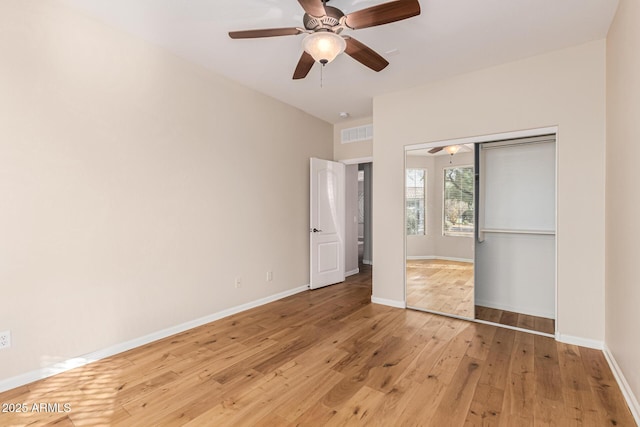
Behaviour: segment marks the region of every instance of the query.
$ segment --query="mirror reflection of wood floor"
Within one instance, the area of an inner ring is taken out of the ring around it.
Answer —
[[[407,305],[413,307],[445,313],[470,318],[474,318],[474,294],[473,289],[474,285],[473,278],[474,270],[473,263],[443,260],[407,260],[406,278],[407,282]]]

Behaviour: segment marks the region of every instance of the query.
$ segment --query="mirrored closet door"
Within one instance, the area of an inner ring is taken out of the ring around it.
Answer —
[[[463,145],[439,146],[407,150],[405,158],[405,218],[406,240],[406,303],[409,308],[474,319],[474,237],[475,232],[474,151],[473,143]]]
[[[493,323],[552,336],[556,328],[556,144],[555,133],[529,137],[489,140],[466,144],[443,145],[436,143],[406,147],[405,164],[406,304],[408,308]]]

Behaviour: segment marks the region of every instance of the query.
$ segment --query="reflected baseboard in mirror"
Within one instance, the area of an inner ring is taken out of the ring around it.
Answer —
[[[510,326],[553,335],[555,332],[555,319],[541,317],[480,306],[475,306],[476,319],[503,325]]]
[[[406,260],[406,273],[407,289],[406,302],[408,307],[449,314],[470,319],[474,319],[474,288],[473,284],[474,272],[473,263],[437,259],[433,260]]]

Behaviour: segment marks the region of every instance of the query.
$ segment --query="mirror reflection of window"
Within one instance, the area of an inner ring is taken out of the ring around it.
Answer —
[[[406,219],[407,235],[426,235],[426,230],[425,222],[426,214],[426,175],[424,169],[407,169],[406,172],[405,190],[406,210]]]
[[[452,167],[444,168],[443,218],[443,235],[462,236],[469,236],[473,235],[474,229],[474,171],[472,166],[465,167]]]

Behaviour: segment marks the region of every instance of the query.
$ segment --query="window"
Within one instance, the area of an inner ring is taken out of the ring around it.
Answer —
[[[452,167],[444,169],[443,215],[443,235],[466,236],[472,235],[474,230],[474,172],[471,166],[464,167]]]
[[[426,234],[425,223],[425,218],[426,214],[425,210],[426,184],[426,175],[424,169],[407,169],[406,172],[405,190],[406,210],[406,219],[407,235],[422,235]]]

